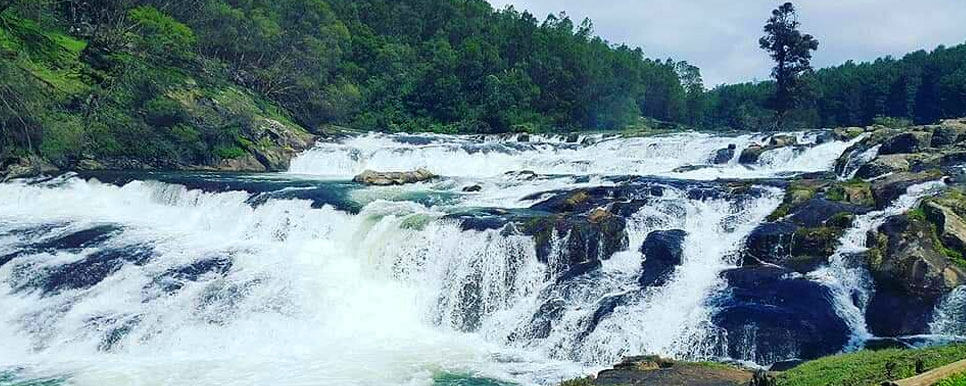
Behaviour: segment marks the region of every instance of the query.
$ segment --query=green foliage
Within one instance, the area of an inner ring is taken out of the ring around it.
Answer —
[[[144,5],[133,9],[129,13],[130,20],[137,24],[140,32],[136,39],[141,49],[149,55],[170,60],[190,60],[193,55],[193,49],[196,39],[192,29],[149,5]]]
[[[802,75],[812,71],[810,61],[812,52],[819,47],[819,42],[809,34],[802,34],[798,29],[800,24],[792,2],[786,2],[773,11],[764,28],[765,35],[759,41],[760,47],[768,52],[776,64],[772,71],[772,76],[775,80],[776,87],[775,92],[770,101],[771,106],[775,109],[777,119],[776,126],[781,130],[784,126],[784,121],[786,113],[798,104],[803,93],[802,85],[799,79]]]
[[[938,382],[935,386],[966,386],[966,373],[961,373]]]
[[[844,64],[819,70],[803,76],[801,80],[807,91],[796,108],[788,112],[788,127],[800,128],[864,126],[879,122],[891,127],[903,127],[906,120],[919,124],[931,124],[942,118],[966,117],[966,43],[951,47],[940,46],[930,52],[922,50],[910,53],[901,58],[886,57],[863,63],[848,62]],[[708,93],[709,105],[704,116],[708,126],[748,129],[760,128],[760,122],[769,120],[774,114],[767,99],[776,86],[774,81],[751,84],[739,84],[718,87]]]
[[[777,379],[780,386],[870,385],[910,377],[916,375],[916,362],[921,360],[926,370],[939,367],[966,358],[966,344],[954,344],[952,345],[912,350],[892,349],[873,351],[865,350],[853,353],[833,356],[807,362],[784,373]],[[891,375],[887,369],[887,364],[892,364]]]
[[[245,150],[237,146],[218,146],[213,149],[214,154],[220,158],[225,159],[234,159],[244,157],[246,154]]]

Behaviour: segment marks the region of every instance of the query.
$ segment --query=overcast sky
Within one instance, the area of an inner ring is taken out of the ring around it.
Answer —
[[[771,64],[766,54],[758,48],[757,41],[764,21],[781,1],[763,0],[489,0],[498,9],[510,4],[519,10],[527,9],[542,21],[547,14],[565,11],[576,23],[588,16],[593,20],[596,33],[610,42],[642,47],[648,57],[686,60],[700,67],[707,86],[768,78]],[[966,0],[802,0],[795,2],[803,30],[819,38],[820,46],[813,58],[813,65],[819,67],[838,64],[850,59],[863,61],[886,55],[901,57],[904,53],[922,48],[930,50],[943,43],[948,46],[966,42]]]

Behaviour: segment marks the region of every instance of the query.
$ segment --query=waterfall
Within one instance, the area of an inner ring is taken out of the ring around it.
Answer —
[[[126,384],[222,384],[431,385],[439,374],[463,374],[529,385],[550,384],[612,364],[625,355],[649,353],[687,359],[707,359],[720,354],[712,319],[718,305],[710,300],[729,286],[720,273],[735,267],[745,238],[782,200],[782,191],[776,187],[706,180],[772,177],[827,170],[851,142],[814,143],[814,134],[797,133],[801,146],[768,150],[757,164],[740,165],[736,158],[743,148],[767,142],[764,135],[721,136],[687,133],[635,138],[595,135],[573,138],[532,135],[523,143],[521,137],[371,134],[322,143],[293,160],[290,172],[277,175],[148,175],[105,182],[68,174],[54,179],[0,184],[0,360],[0,379],[49,380],[75,385]],[[616,253],[589,256],[594,268],[572,270],[573,245],[593,209],[605,209],[620,218],[627,241]],[[682,258],[661,285],[641,288],[642,246],[649,233],[672,230],[683,231]],[[843,317],[849,319],[846,299],[866,288],[851,281],[846,253],[862,245],[858,237],[898,207],[861,217],[843,240],[840,258],[815,278],[840,291]],[[408,170],[423,166],[445,178],[398,187],[365,187],[345,182],[363,169]],[[536,205],[576,189],[593,190],[590,207],[570,213],[544,212]],[[555,228],[546,241],[526,232],[526,224],[539,216],[583,223]],[[734,144],[736,154],[727,164],[711,165],[712,155]],[[896,205],[912,206],[907,194]],[[469,185],[480,185],[479,191],[463,191]]]
[[[864,265],[864,253],[868,251],[866,244],[867,233],[878,228],[890,217],[904,213],[918,204],[921,199],[938,191],[944,185],[940,180],[911,186],[887,208],[856,216],[852,226],[839,240],[840,245],[829,259],[829,264],[808,274],[811,278],[828,286],[832,292],[837,313],[847,322],[853,332],[848,348],[853,349],[859,348],[872,336],[867,330],[865,318],[865,310],[872,296],[874,288],[870,274]]]

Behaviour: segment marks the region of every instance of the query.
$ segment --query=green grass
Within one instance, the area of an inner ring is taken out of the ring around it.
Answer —
[[[944,380],[943,380],[936,384],[936,386],[966,386],[966,373],[960,373]]]
[[[780,386],[816,386],[839,385],[844,386],[877,385],[885,381],[907,378],[916,375],[915,368],[917,361],[921,360],[927,371],[966,358],[966,344],[955,344],[946,346],[912,350],[891,349],[876,351],[864,351],[827,357],[805,363],[782,374],[777,381]],[[887,369],[889,363],[895,364],[890,375]]]

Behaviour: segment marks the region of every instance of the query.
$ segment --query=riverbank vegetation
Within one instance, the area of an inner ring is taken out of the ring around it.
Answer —
[[[591,20],[575,21],[563,14],[544,17],[510,8],[495,9],[483,0],[1,0],[0,11],[0,155],[4,165],[32,153],[63,167],[74,167],[88,159],[88,166],[180,168],[189,165],[280,168],[265,149],[298,150],[310,137],[342,130],[419,131],[466,133],[648,129],[762,130],[774,127],[775,112],[768,96],[774,94],[775,81],[721,86],[706,91],[699,68],[682,61],[649,58],[643,49],[611,43],[595,35]],[[896,117],[889,122],[932,122],[939,118],[966,115],[966,45],[912,53],[901,59],[883,58],[872,63],[850,64],[801,74],[802,100],[783,116],[789,129],[869,124],[884,117]]]

